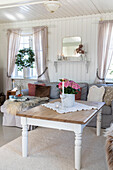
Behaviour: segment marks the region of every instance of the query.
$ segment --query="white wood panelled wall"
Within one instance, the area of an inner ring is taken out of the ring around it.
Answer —
[[[66,18],[59,19],[43,20],[39,20],[11,23],[0,24],[0,81],[2,82],[1,87],[1,89],[5,90],[6,81],[7,69],[7,29],[10,28],[21,28],[26,29],[34,27],[32,26],[37,26],[44,25],[48,26],[48,61],[50,80],[53,81],[58,81],[60,77],[61,78],[64,77],[66,78],[75,80],[77,82],[84,82],[93,83],[95,79],[96,75],[97,63],[97,50],[98,28],[98,23],[100,19],[100,18],[107,19],[113,19],[113,13],[107,13],[109,14],[98,15],[94,15],[78,17]],[[58,65],[58,69],[57,73],[54,66],[54,62],[57,58],[57,54],[62,52],[62,41],[63,37],[67,37],[68,36],[80,36],[82,39],[82,45],[87,44],[88,48],[87,55],[90,60],[88,73],[86,73],[86,67],[84,62],[70,62],[59,64]]]

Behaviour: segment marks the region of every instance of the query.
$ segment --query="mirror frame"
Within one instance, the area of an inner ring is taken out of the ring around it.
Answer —
[[[82,44],[82,40],[81,36],[65,36],[67,37],[63,37],[62,40],[62,50],[61,51],[65,59],[66,58],[78,58],[82,56],[80,55],[81,56],[74,55],[76,56],[65,56],[63,53],[63,39],[66,38],[67,38],[80,37],[81,39],[81,43],[79,44]]]

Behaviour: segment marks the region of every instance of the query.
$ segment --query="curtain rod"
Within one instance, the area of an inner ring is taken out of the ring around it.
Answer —
[[[49,27],[46,26],[38,26],[36,27],[32,27],[32,32],[33,30],[33,28],[35,28],[39,27],[41,29],[37,31],[31,34],[23,33],[19,34],[15,32],[17,30],[15,29],[19,29],[21,28],[16,28],[14,29],[13,27],[12,31],[11,29],[6,29],[8,30],[6,31],[11,30],[12,32],[20,36],[25,36],[30,35],[28,36],[32,35],[31,36],[42,30]],[[41,28],[41,27],[42,27],[43,28]],[[22,31],[23,30],[21,30],[21,31]]]
[[[7,31],[9,29],[9,30],[22,29],[24,32],[24,29],[32,29],[36,27],[48,27],[44,25],[40,25],[38,26],[34,26],[30,27],[32,26],[20,28],[19,27],[15,28],[10,28],[3,29],[3,31]]]

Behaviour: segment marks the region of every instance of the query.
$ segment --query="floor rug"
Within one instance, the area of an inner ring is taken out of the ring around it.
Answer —
[[[72,132],[67,131],[57,130],[46,128],[37,128],[37,129],[29,132],[29,137],[28,152],[29,156],[27,158],[23,158],[22,156],[21,147],[21,137],[18,138],[5,145],[0,148],[0,170],[74,170],[74,133]],[[83,132],[82,149],[82,170],[107,170],[107,166],[105,152],[105,137],[103,137],[103,129],[100,137],[96,137],[96,129],[94,128],[86,127]]]

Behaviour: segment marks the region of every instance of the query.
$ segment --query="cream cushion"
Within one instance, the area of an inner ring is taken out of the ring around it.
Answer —
[[[103,87],[98,87],[94,85],[90,87],[87,99],[88,101],[101,102],[103,101],[103,97],[105,92],[105,88],[102,86]]]

